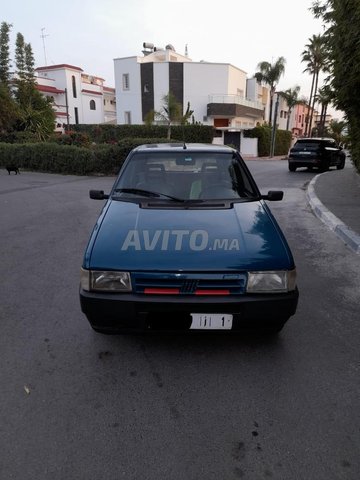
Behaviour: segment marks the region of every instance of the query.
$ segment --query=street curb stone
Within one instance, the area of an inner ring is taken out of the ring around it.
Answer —
[[[308,186],[306,194],[308,201],[315,215],[335,233],[351,250],[360,255],[360,236],[351,229],[325,207],[321,201],[320,201],[315,192],[315,185],[317,180],[321,174],[319,174],[312,179]]]

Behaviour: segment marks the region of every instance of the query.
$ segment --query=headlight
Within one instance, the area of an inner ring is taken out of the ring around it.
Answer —
[[[129,272],[113,271],[103,271],[89,270],[81,269],[81,286],[84,290],[89,291],[119,292],[126,292],[131,291],[131,280]]]
[[[247,293],[283,293],[295,290],[296,286],[296,271],[295,269],[291,271],[272,271],[252,272],[248,272]]]

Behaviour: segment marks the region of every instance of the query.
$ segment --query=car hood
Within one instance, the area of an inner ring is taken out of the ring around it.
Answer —
[[[84,267],[94,269],[153,271],[172,271],[257,270],[288,269],[294,268],[293,258],[282,232],[264,201],[234,203],[232,208],[211,209],[201,208],[177,209],[143,208],[135,203],[109,200],[94,229],[85,254]]]

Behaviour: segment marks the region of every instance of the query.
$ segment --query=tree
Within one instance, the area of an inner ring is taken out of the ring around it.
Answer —
[[[290,88],[280,93],[281,95],[286,101],[288,108],[287,123],[286,130],[289,130],[290,118],[292,111],[292,110],[296,105],[305,103],[304,102],[304,100],[299,98],[298,96],[300,91],[300,86],[296,85],[294,88]]]
[[[18,130],[27,132],[31,134],[39,141],[45,141],[54,131],[55,114],[52,105],[52,101],[48,98],[44,97],[40,92],[35,89],[31,93],[31,97],[27,103],[23,105],[20,111],[20,118],[18,124]]]
[[[16,103],[12,98],[6,85],[0,82],[0,133],[7,133],[11,132],[15,124],[19,117],[19,110]]]
[[[26,81],[30,84],[35,85],[35,61],[31,45],[30,43],[26,43],[24,48],[25,58],[25,77]]]
[[[12,25],[6,22],[2,22],[0,28],[0,82],[5,88],[9,89],[11,63],[10,62],[10,49],[9,42],[10,44],[9,36]]]
[[[318,87],[319,75],[321,71],[327,71],[326,60],[326,48],[323,36],[319,35],[314,35],[309,39],[309,43],[306,45],[306,49],[302,53],[302,62],[307,62],[307,68],[303,71],[312,74],[312,84],[310,96],[310,101],[309,105],[310,109],[310,117],[306,123],[305,135],[311,135],[311,129]]]
[[[181,123],[182,116],[182,109],[181,104],[177,101],[175,96],[170,92],[161,98],[163,103],[160,111],[154,111],[154,117],[159,120],[165,122],[168,127],[167,138],[170,139],[171,137],[171,125],[175,123]]]
[[[16,63],[16,99],[20,109],[20,117],[17,123],[17,129],[31,134],[39,141],[44,141],[54,132],[55,115],[52,106],[52,101],[48,98],[43,97],[36,87],[34,67],[35,63],[31,45],[32,44],[26,43],[22,34],[18,33],[16,39],[15,59]]]
[[[26,43],[22,34],[18,32],[16,39],[15,59],[16,63],[16,83],[17,87],[16,92],[16,97],[20,106],[26,108],[31,101],[31,97],[35,88],[34,58],[33,55],[31,45]]]
[[[353,160],[360,172],[360,97],[357,93],[360,89],[360,46],[359,39],[360,5],[359,0],[349,0],[341,2],[336,0],[318,0],[313,3],[312,10],[316,18],[320,18],[324,21],[325,30],[324,34],[327,58],[330,72],[329,84],[334,92],[333,105],[344,112],[348,122],[352,156]]]
[[[12,25],[3,21],[0,26],[0,133],[6,134],[12,131],[19,117],[19,110],[11,94],[10,83],[10,71],[11,67],[9,37]]]
[[[194,111],[190,109],[190,102],[188,102],[186,112],[182,115],[181,120],[181,124],[184,125],[189,123],[189,119],[192,118],[194,124],[194,119],[193,115]]]
[[[330,122],[329,129],[329,135],[337,141],[337,143],[342,143],[343,141],[343,133],[347,125],[346,121],[333,120]]]
[[[272,122],[273,98],[276,91],[276,87],[279,81],[281,76],[284,74],[286,61],[284,57],[279,57],[274,64],[272,64],[266,61],[260,62],[257,67],[259,71],[255,73],[255,77],[258,82],[267,84],[270,88],[270,101],[269,122],[270,126]]]
[[[327,112],[327,108],[333,97],[333,93],[329,85],[325,85],[318,90],[318,94],[316,98],[317,102],[321,105],[321,112],[320,117],[317,128],[319,136],[324,136],[325,132],[325,128]]]

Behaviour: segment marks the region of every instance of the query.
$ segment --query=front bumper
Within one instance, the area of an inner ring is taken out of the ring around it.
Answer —
[[[114,332],[160,330],[168,331],[181,330],[189,330],[191,323],[191,313],[233,314],[232,330],[240,330],[245,328],[270,327],[281,322],[285,323],[296,311],[299,295],[298,290],[283,294],[265,294],[237,295],[216,297],[212,296],[174,295],[112,294],[88,292],[80,289],[80,298],[81,308],[91,325],[96,330]]]

